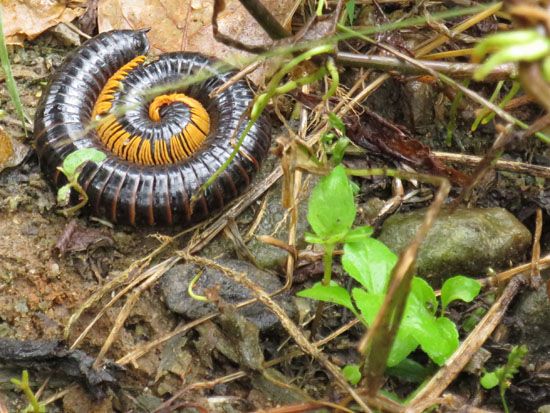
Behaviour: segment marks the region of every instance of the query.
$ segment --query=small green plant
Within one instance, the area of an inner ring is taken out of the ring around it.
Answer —
[[[29,403],[29,404],[26,408],[22,410],[22,413],[46,413],[46,407],[44,403],[40,403],[30,387],[29,379],[29,375],[27,370],[23,370],[21,380],[14,378],[13,377],[10,381],[22,391],[25,395]]]
[[[78,178],[82,168],[88,161],[99,163],[106,159],[106,153],[93,148],[81,148],[68,155],[63,162],[62,166],[57,169],[64,174],[67,179],[68,183],[58,189],[57,196],[57,203],[61,206],[67,206],[70,200],[71,189],[73,189],[81,196],[81,201],[73,207],[64,209],[63,212],[66,215],[72,215],[88,203],[88,197],[86,193],[82,188],[78,182]]]
[[[514,346],[510,352],[507,361],[505,365],[499,367],[491,372],[485,372],[480,380],[480,384],[486,389],[491,389],[499,385],[499,391],[503,407],[506,413],[510,412],[506,401],[505,394],[506,390],[510,387],[511,381],[518,372],[519,367],[521,366],[528,351],[527,347],[524,344],[519,346]]]
[[[346,128],[344,123],[338,116],[333,113],[329,112],[327,118],[330,128],[321,138],[321,142],[324,144],[326,152],[331,155],[331,160],[334,165],[340,164],[345,154],[345,151],[351,141],[346,136]]]
[[[525,61],[531,62],[543,59],[542,72],[546,80],[550,82],[550,39],[535,29],[527,29],[500,33],[489,36],[482,40],[474,49],[472,55],[475,61],[479,61],[487,55],[492,50],[497,49],[497,51],[484,62],[474,74],[474,79],[479,81],[484,79],[494,68],[503,63]]]
[[[368,327],[372,324],[383,302],[389,283],[392,270],[397,261],[397,256],[381,242],[370,237],[373,231],[371,227],[351,228],[355,219],[356,211],[352,186],[343,166],[337,166],[330,174],[322,179],[314,189],[309,201],[308,220],[315,234],[306,234],[306,241],[324,246],[324,277],[322,281],[299,293],[299,296],[337,304],[345,307],[353,313]],[[458,333],[455,324],[448,318],[436,315],[439,305],[435,292],[427,282],[420,278],[414,277],[402,321],[387,362],[388,367],[396,366],[419,346],[436,364],[442,365],[458,346]],[[477,281],[461,276],[456,276],[446,281],[441,292],[442,314],[451,301],[458,300],[469,302],[477,296],[481,287]],[[332,257],[335,246],[340,243],[344,243],[342,265],[347,274],[359,283],[360,287],[352,288],[351,293],[331,279]],[[356,371],[350,368],[345,374],[355,381]]]

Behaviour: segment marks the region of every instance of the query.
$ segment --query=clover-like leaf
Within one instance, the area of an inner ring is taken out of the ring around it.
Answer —
[[[499,384],[499,379],[496,373],[494,372],[486,372],[480,379],[480,385],[486,389],[491,389],[495,387]]]
[[[354,385],[358,384],[361,379],[361,373],[358,365],[356,364],[350,364],[345,366],[342,370],[342,372],[347,381],[353,385]]]
[[[106,154],[103,152],[94,148],[81,148],[69,154],[64,160],[62,164],[62,171],[70,181],[73,178],[79,168],[89,161],[99,163],[106,159]]]
[[[477,280],[460,275],[447,279],[442,287],[441,292],[442,307],[444,312],[449,303],[455,300],[461,300],[465,302],[471,302],[479,293],[481,289],[481,285]]]

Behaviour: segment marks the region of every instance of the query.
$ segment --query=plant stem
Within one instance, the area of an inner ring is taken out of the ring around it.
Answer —
[[[324,275],[322,280],[322,284],[326,286],[331,282],[332,269],[333,253],[335,248],[335,244],[325,244],[324,247],[323,263]]]
[[[509,408],[508,408],[505,396],[505,392],[506,390],[505,386],[501,383],[499,387],[501,400],[505,413],[509,413]]]
[[[324,245],[323,265],[324,273],[321,283],[326,286],[330,283],[332,274],[332,268],[333,254],[336,244],[330,243]],[[321,322],[323,311],[324,311],[325,303],[319,300],[316,310],[315,317],[313,320],[311,327],[311,333],[313,338],[317,333]]]
[[[241,3],[252,16],[262,27],[270,37],[274,40],[282,39],[291,35],[277,20],[263,4],[258,0],[240,0]]]

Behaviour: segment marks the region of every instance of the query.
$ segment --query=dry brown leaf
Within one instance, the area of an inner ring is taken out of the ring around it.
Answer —
[[[214,0],[99,0],[98,11],[98,24],[100,32],[115,29],[131,29],[152,28],[148,35],[153,53],[163,53],[173,51],[194,51],[217,57],[239,66],[239,58],[248,55],[244,52],[228,47],[213,38],[211,20]],[[226,7],[219,17],[218,23],[220,32],[244,43],[252,45],[269,44],[270,38],[237,0],[226,0]],[[263,0],[262,2],[281,23],[289,21],[297,0]],[[265,69],[260,73],[256,73],[251,79],[259,83],[263,77]]]
[[[4,130],[0,128],[0,171],[4,170],[5,168],[14,167],[21,163],[27,155],[29,151],[29,147],[21,143],[16,140],[11,138]]]
[[[3,10],[4,33],[7,44],[13,44],[22,45],[24,40],[34,38],[49,28],[54,26],[62,22],[70,22],[84,13],[85,11],[86,0],[66,1],[61,2],[56,0],[0,0]]]

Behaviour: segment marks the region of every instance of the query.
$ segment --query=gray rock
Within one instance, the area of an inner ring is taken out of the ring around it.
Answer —
[[[280,180],[269,192],[267,206],[263,218],[255,232],[255,236],[264,235],[272,236],[284,242],[288,242],[288,225],[290,217],[288,210],[283,207],[281,202],[282,184]],[[247,245],[259,266],[263,268],[271,269],[275,269],[284,265],[288,256],[288,252],[280,248],[269,245],[254,238],[253,237]],[[298,206],[297,237],[303,237],[304,232],[309,230],[309,225],[307,221],[307,202],[312,189],[318,181],[318,177],[310,176],[304,180]],[[305,246],[303,238],[298,238],[297,242],[299,247]]]
[[[550,355],[550,302],[544,285],[536,290],[526,289],[519,298],[519,301],[513,312],[513,318],[521,333],[521,342],[527,345],[532,356],[536,358],[547,359]]]
[[[197,319],[218,310],[214,304],[195,300],[188,295],[188,284],[201,269],[193,264],[176,265],[162,277],[161,288],[166,303],[169,309],[190,319]],[[206,289],[217,287],[221,298],[228,303],[235,304],[254,297],[251,293],[245,288],[217,270],[207,267],[194,287],[194,294],[204,295]],[[243,261],[227,259],[221,259],[216,261],[221,265],[246,274],[248,278],[263,288],[266,292],[271,293],[282,288],[282,283],[273,275],[259,269],[247,262]],[[278,318],[273,314],[261,303],[255,303],[240,309],[240,313],[256,325],[262,332],[271,329],[278,323]],[[290,295],[285,293],[277,296],[275,300],[281,305],[289,317],[294,318],[297,313],[296,307]]]
[[[417,262],[417,274],[440,281],[458,274],[477,276],[483,275],[489,267],[496,268],[508,265],[510,260],[520,259],[530,246],[531,236],[530,231],[510,213],[503,208],[473,209],[458,209],[452,214],[444,210],[435,221],[419,251]],[[402,252],[414,236],[425,216],[425,209],[412,212],[394,215],[385,221],[379,239],[396,253]]]

